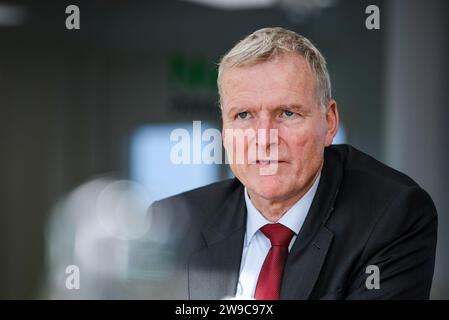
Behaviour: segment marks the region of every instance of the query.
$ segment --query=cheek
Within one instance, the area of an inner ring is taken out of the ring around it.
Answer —
[[[295,130],[287,130],[282,133],[282,139],[286,146],[288,154],[294,159],[298,159],[302,162],[306,161],[314,157],[316,153],[320,150],[324,148],[325,137],[322,133],[315,129],[304,128],[302,131],[301,129]]]
[[[280,137],[282,141],[286,144],[288,148],[292,151],[306,148],[308,145],[313,144],[316,140],[316,135],[312,132],[314,131],[299,128],[297,129],[291,129],[280,131]]]

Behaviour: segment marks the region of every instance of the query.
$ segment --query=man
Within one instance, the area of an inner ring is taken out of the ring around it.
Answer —
[[[220,299],[224,297],[267,299],[428,299],[434,267],[437,225],[436,211],[430,196],[411,179],[347,145],[331,146],[338,127],[337,105],[331,94],[331,86],[325,60],[311,42],[296,33],[280,28],[263,28],[246,37],[227,53],[220,61],[218,83],[223,123],[223,137],[235,179],[220,182],[154,203],[151,208],[154,234],[166,230],[171,240],[167,246],[176,250],[173,291],[169,297],[192,299]],[[259,133],[240,141],[245,161],[236,161],[239,145],[236,132],[252,131]]]

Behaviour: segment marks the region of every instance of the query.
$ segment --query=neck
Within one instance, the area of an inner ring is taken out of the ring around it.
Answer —
[[[266,199],[254,193],[248,189],[248,194],[255,208],[259,210],[265,218],[274,223],[281,219],[284,214],[298,201],[308,192],[316,180],[320,173],[322,165],[315,175],[307,184],[301,191],[294,194],[281,199]]]

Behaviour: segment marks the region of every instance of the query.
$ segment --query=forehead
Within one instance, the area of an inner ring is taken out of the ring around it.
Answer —
[[[245,104],[272,105],[286,103],[297,103],[306,104],[315,102],[315,78],[307,61],[300,55],[293,53],[288,53],[278,56],[271,60],[260,63],[254,65],[228,68],[224,70],[222,78],[222,86],[221,91],[223,107],[233,104]]]

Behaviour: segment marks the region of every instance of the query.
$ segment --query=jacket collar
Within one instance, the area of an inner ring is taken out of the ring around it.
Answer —
[[[220,299],[227,297],[234,296],[237,288],[238,279],[245,231],[246,213],[246,207],[244,199],[244,187],[238,182],[238,186],[227,199],[220,210],[214,215],[211,220],[201,232],[206,246],[203,249],[191,256],[189,263],[189,299]]]
[[[343,168],[342,163],[337,154],[330,148],[325,148],[324,163],[321,177],[316,194],[314,198],[303,226],[299,233],[289,254],[285,266],[281,291],[281,299],[308,299],[317,280],[334,236],[332,232],[325,225],[334,209],[334,204],[337,197],[343,174]]]

